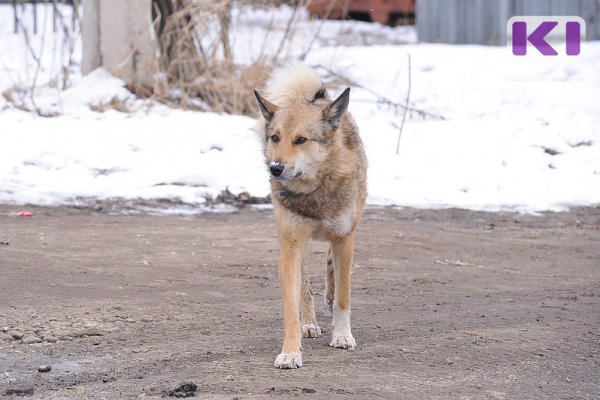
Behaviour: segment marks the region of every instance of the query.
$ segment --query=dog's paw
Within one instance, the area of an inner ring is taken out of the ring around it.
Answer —
[[[331,343],[330,341],[330,346],[337,348],[350,349],[355,348],[356,346],[356,342],[353,336],[350,333],[350,335],[343,336],[345,335],[335,336],[333,337]]]
[[[302,325],[302,336],[308,338],[316,338],[320,336],[321,336],[322,332],[321,328],[316,324],[306,324]]]
[[[297,368],[302,367],[302,357],[301,352],[295,352],[293,353],[280,353],[276,358],[274,365],[276,368],[285,369],[293,369]]]

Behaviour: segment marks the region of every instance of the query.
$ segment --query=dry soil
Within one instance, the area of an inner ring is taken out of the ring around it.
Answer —
[[[271,211],[247,210],[230,213],[177,216],[130,215],[71,208],[29,208],[33,217],[11,217],[14,207],[0,206],[0,397],[115,399],[164,396],[184,382],[195,383],[197,398],[284,398],[495,399],[600,399],[600,208],[584,208],[538,216],[453,210],[368,209],[358,232],[352,281],[353,331],[359,346],[351,351],[328,347],[332,319],[322,302],[326,244],[312,243],[310,270],[317,297],[317,317],[326,332],[321,338],[303,340],[304,367],[297,370],[275,370],[272,363],[281,346],[282,318],[275,261],[278,251]]]

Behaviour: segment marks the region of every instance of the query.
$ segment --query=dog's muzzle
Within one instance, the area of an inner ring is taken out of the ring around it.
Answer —
[[[282,163],[276,162],[272,162],[269,167],[270,173],[275,177],[280,177],[284,170],[284,166]]]

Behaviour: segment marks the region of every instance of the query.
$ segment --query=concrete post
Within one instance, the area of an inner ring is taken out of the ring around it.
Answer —
[[[82,33],[82,74],[85,75],[102,65],[100,49],[99,15],[99,0],[83,0],[82,3],[83,10],[82,15],[82,23],[81,27]]]
[[[100,55],[100,65],[116,76],[122,79],[136,90],[143,87],[152,87],[154,71],[156,63],[154,57],[155,52],[153,38],[151,14],[151,0],[84,0],[83,25],[90,25],[83,29],[92,31],[96,25],[98,34],[88,33],[83,39],[83,57],[82,72],[86,73],[98,66],[96,54]],[[97,37],[97,44],[93,41]],[[98,48],[98,53],[93,50]]]

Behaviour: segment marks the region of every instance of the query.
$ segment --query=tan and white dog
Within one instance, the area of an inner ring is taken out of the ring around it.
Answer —
[[[361,217],[366,197],[366,179],[367,161],[357,126],[347,110],[349,102],[349,87],[334,101],[329,100],[323,83],[311,69],[301,64],[294,64],[274,70],[266,85],[264,97],[254,90],[264,121],[261,127],[265,158],[271,175],[270,179],[275,218],[280,245],[279,274],[284,310],[284,336],[282,350],[273,363],[278,368],[296,368],[302,366],[301,337],[318,337],[322,332],[316,321],[313,296],[305,264],[305,249],[310,238],[330,241],[330,246],[327,257],[326,302],[333,312],[333,327],[330,345],[337,348],[354,348],[356,343],[351,331],[350,316],[350,278],[353,259],[354,233]]]

